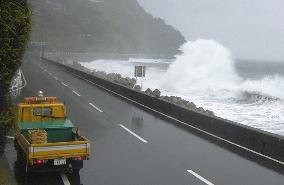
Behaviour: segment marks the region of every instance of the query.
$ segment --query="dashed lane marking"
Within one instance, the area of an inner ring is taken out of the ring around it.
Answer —
[[[189,171],[189,173],[197,178],[203,182],[208,185],[215,185],[200,175],[195,172],[191,170],[187,170],[188,173]]]
[[[81,95],[74,90],[72,90],[73,93],[80,97]]]
[[[102,113],[103,111],[96,106],[92,103],[89,103],[89,105],[90,105],[98,111]]]
[[[61,82],[61,84],[67,87],[69,86],[63,82]]]
[[[148,141],[144,139],[129,129],[123,125],[121,124],[118,125],[128,132],[137,138],[141,141],[145,143],[148,143]]]

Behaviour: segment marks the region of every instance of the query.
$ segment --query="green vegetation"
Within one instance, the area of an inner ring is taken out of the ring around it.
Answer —
[[[2,126],[2,129],[5,128],[5,130],[10,127],[14,123],[16,116],[16,109],[9,95],[7,95],[7,97],[5,99],[5,103],[6,107],[4,107],[2,111],[0,113],[0,129],[1,129]],[[0,135],[1,135],[1,131],[0,130]]]
[[[6,128],[13,123],[14,119],[15,112],[14,108],[10,99],[9,92],[10,84],[14,75],[16,71],[20,66],[22,57],[24,53],[29,36],[31,25],[30,17],[31,13],[29,9],[27,4],[27,0],[0,0],[0,64],[0,129]]]
[[[0,181],[1,185],[8,185],[9,184],[6,176],[4,176],[6,175],[1,172],[5,172],[4,171],[0,169]]]
[[[0,184],[3,185],[8,185],[9,183],[8,182],[8,178],[6,172],[6,168],[5,170],[4,165],[1,164],[1,161],[0,164]]]
[[[180,32],[168,25],[162,20],[154,17],[146,12],[139,4],[136,0],[62,0],[58,1],[36,0],[32,0],[33,10],[33,32],[31,38],[34,41],[44,41],[48,42],[48,51],[66,51],[107,53],[112,53],[141,54],[147,56],[168,56],[170,57],[179,52],[178,48],[184,43],[184,39]]]

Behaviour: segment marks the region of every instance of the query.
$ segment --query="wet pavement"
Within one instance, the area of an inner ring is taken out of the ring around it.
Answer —
[[[84,167],[79,174],[71,174],[66,176],[70,184],[98,185],[162,185],[193,184],[238,185],[242,184],[257,185],[282,185],[284,181],[283,166],[233,146],[227,144],[183,126],[178,123],[171,121],[113,95],[83,80],[69,74],[52,64],[33,59],[29,59],[24,62],[22,69],[28,85],[21,90],[21,94],[19,98],[36,95],[37,91],[41,90],[48,96],[56,96],[67,104],[68,114],[73,123],[81,129],[81,134],[87,136],[91,141],[91,159],[84,162]],[[54,173],[45,173],[43,174],[33,174],[20,183],[44,185],[50,184],[54,185],[67,183],[62,174]],[[12,144],[8,143],[6,147],[6,154],[11,171],[15,173],[14,167],[16,159],[16,155]]]

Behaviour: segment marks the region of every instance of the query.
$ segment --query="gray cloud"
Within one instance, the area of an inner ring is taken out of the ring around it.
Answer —
[[[264,60],[279,60],[284,61],[284,0],[196,0],[139,0],[140,4],[149,12],[154,16],[163,18],[168,24],[172,25],[182,32],[188,40],[194,40],[198,38],[213,39],[219,42],[229,48],[236,58],[242,58]]]

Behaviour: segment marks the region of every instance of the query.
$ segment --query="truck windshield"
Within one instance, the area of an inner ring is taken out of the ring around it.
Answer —
[[[40,108],[42,107],[35,107],[37,108],[33,108],[33,115],[36,116],[46,116],[50,117],[52,114],[52,109],[49,107]]]

